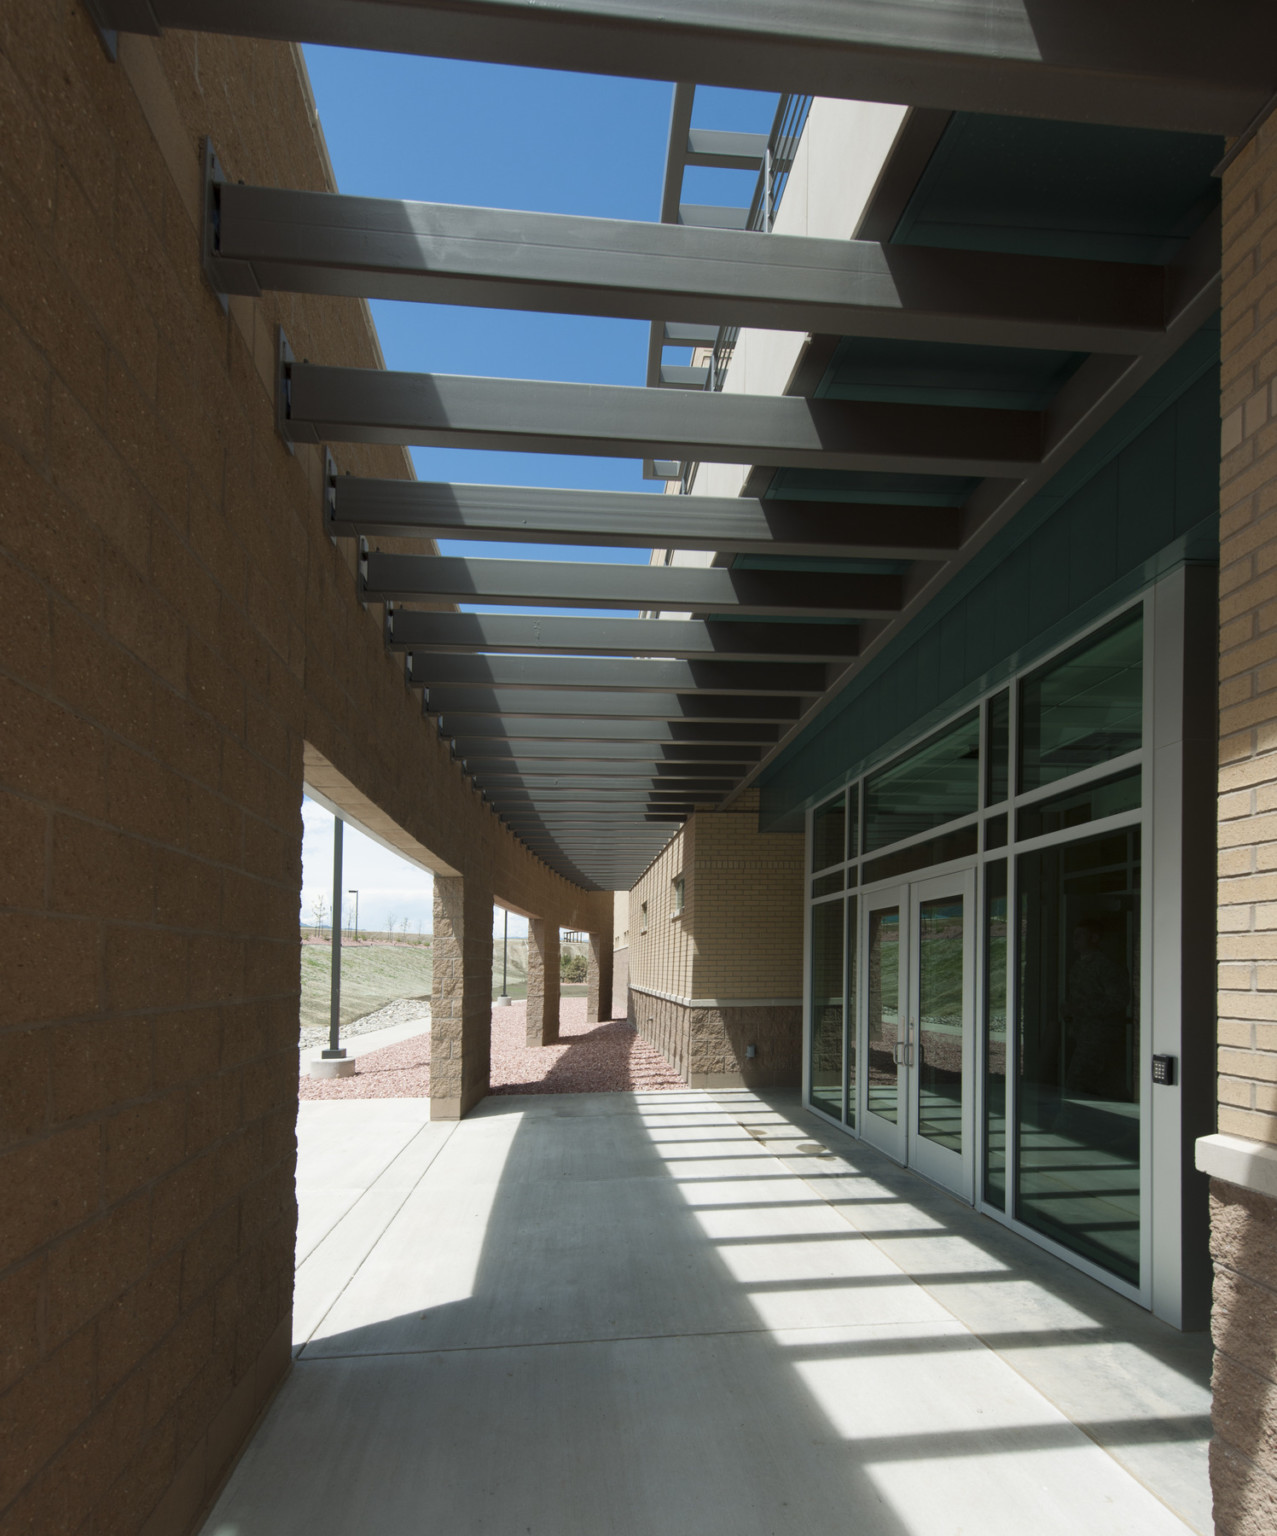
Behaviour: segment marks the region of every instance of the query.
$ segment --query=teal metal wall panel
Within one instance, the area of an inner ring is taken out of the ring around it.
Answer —
[[[1212,561],[1218,555],[1218,328],[1212,325],[1188,343],[950,583],[927,608],[760,777],[761,825],[765,830],[796,830],[806,809],[914,739],[1121,601],[1136,594],[1183,560]]]

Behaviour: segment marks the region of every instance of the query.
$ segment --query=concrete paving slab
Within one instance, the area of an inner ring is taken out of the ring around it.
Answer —
[[[204,1528],[204,1536],[413,1536],[437,1530],[460,1536],[788,1536],[811,1528],[877,1536],[1158,1536],[1209,1530],[1209,1495],[1202,1461],[1203,1351],[1121,1298],[782,1100],[685,1094],[583,1096],[490,1100],[460,1125],[394,1124],[389,1103],[308,1105],[316,1110],[361,1109],[381,1152],[347,1160],[371,1181],[314,1245],[298,1273],[298,1315],[312,1338]],[[327,1133],[302,1139],[330,1162],[361,1125],[330,1116]],[[301,1198],[335,1214],[341,1199],[302,1169]]]
[[[860,1536],[1131,1536],[1183,1536],[1186,1526],[1003,1363],[952,1323],[577,1343],[553,1349],[518,1347],[332,1361],[301,1360],[206,1527],[206,1536],[346,1536],[353,1531],[402,1536],[437,1530],[456,1536],[539,1533],[543,1536],[786,1536],[805,1531],[851,1531]]]

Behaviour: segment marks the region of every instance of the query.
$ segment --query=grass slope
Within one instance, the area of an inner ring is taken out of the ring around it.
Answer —
[[[432,949],[429,937],[407,943],[343,944],[341,970],[341,1022],[343,1026],[400,998],[430,998],[432,982]],[[303,1027],[326,1026],[330,1019],[331,951],[328,943],[301,945],[301,997],[300,1022]],[[520,998],[527,997],[527,939],[510,938],[507,975],[510,996]],[[493,998],[500,993],[502,974],[502,940],[496,939],[493,954]],[[588,945],[565,942],[563,952],[587,953]],[[585,989],[571,988],[568,996]]]

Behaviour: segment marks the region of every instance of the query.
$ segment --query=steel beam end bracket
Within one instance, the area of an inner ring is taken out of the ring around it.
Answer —
[[[325,447],[324,454],[323,502],[324,528],[335,548],[339,532],[336,522],[336,502],[337,468],[331,452]],[[387,605],[387,620],[389,621],[390,605]],[[389,627],[386,634],[388,639],[390,632]]]
[[[360,604],[364,611],[368,611],[370,604],[367,592],[369,546],[366,539],[361,536],[358,541],[357,554],[357,591]]]
[[[161,35],[161,29],[147,0],[83,0],[84,7],[96,29],[103,49],[109,61],[117,62],[119,33],[126,32],[155,36]]]
[[[406,686],[413,688],[425,686],[424,678],[418,676],[414,668],[414,657],[412,652],[407,652],[405,656],[404,665],[404,675]]]
[[[203,163],[203,192],[201,261],[204,273],[225,311],[229,306],[230,294],[259,298],[262,291],[250,262],[223,258],[220,253],[221,235],[221,189],[228,181],[214,149],[211,138],[205,137]]]
[[[295,358],[281,325],[277,333],[276,408],[276,421],[277,429],[290,453],[294,452],[294,444],[300,442],[318,446],[320,439],[313,426],[306,424],[294,424],[291,416],[292,374]]]

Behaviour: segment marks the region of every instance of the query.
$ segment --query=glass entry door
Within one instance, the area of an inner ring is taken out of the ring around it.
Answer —
[[[974,1121],[972,1097],[975,1035],[974,958],[974,874],[966,872],[900,886],[865,897],[863,944],[865,981],[862,1020],[864,1061],[863,1131],[866,1138],[885,1152],[970,1201],[974,1196]]]

